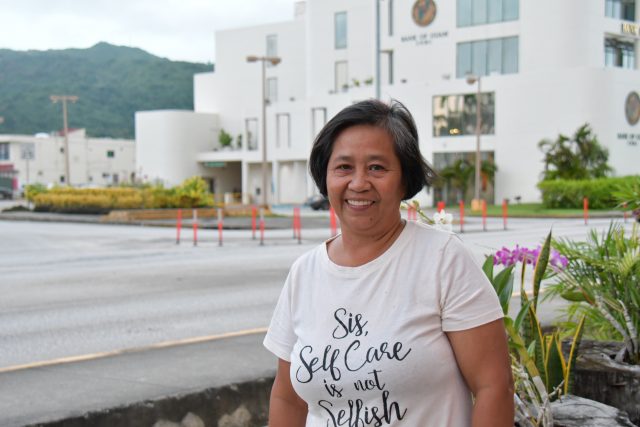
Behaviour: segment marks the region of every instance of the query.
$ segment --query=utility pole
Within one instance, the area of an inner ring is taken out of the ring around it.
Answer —
[[[378,101],[381,97],[381,84],[380,55],[381,51],[380,22],[380,0],[375,0],[376,6],[375,17],[376,21],[375,48],[375,96]]]
[[[68,95],[51,95],[50,99],[53,103],[62,102],[63,112],[63,123],[64,141],[65,163],[65,182],[67,186],[71,185],[70,178],[70,168],[69,151],[68,130],[67,105],[67,101],[74,103],[78,100],[78,96]]]

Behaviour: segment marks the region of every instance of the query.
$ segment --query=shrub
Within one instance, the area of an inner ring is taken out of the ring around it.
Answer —
[[[180,186],[167,189],[160,185],[152,186],[145,186],[141,188],[127,187],[100,188],[94,189],[81,189],[70,187],[58,187],[48,190],[43,187],[36,187],[29,189],[30,199],[35,205],[35,211],[43,211],[73,213],[105,213],[115,209],[134,209],[145,208],[149,209],[170,208],[188,208],[212,206],[213,202],[212,195],[208,192],[206,183],[201,177],[193,177],[184,181]]]
[[[542,201],[545,208],[582,208],[584,196],[588,198],[590,207],[596,209],[614,209],[619,203],[619,199],[614,196],[624,187],[636,181],[640,181],[640,176],[628,176],[624,177],[576,180],[548,180],[540,182],[538,186],[542,193]]]

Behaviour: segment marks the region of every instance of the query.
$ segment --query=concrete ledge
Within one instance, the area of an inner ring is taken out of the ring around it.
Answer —
[[[146,401],[125,406],[92,412],[79,416],[46,423],[33,424],[29,426],[54,427],[134,427],[143,426],[168,427],[172,426],[197,427],[258,427],[267,425],[269,395],[274,378],[269,377],[243,383],[208,389],[179,396],[172,396],[153,401]]]
[[[170,347],[150,349],[78,362],[11,371],[0,374],[0,427],[40,426],[55,427],[99,426],[120,427],[245,427],[266,425],[267,403],[278,360],[262,346],[263,333]]]

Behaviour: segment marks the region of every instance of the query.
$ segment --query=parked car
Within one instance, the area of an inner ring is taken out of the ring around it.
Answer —
[[[310,206],[314,210],[329,210],[330,204],[328,200],[324,196],[320,195],[315,195],[310,197],[305,201],[305,205]]]

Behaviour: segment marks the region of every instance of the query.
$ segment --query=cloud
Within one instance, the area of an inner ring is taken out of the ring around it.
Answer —
[[[142,48],[154,54],[176,60],[185,60],[203,62],[213,62],[215,56],[214,33],[218,30],[283,21],[292,19],[295,0],[157,0],[0,0],[0,24],[3,29],[3,39],[0,43],[0,47],[18,50],[37,49],[62,49],[71,47],[86,48],[100,41]]]

